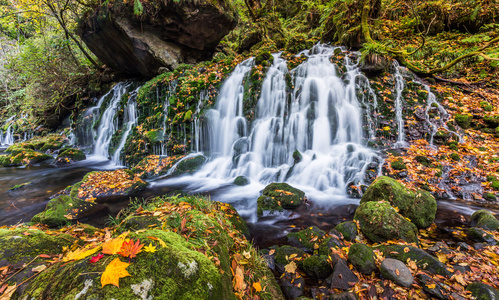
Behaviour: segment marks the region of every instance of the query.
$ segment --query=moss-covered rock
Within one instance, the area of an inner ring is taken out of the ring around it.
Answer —
[[[283,268],[292,261],[296,261],[295,262],[299,268],[303,268],[303,260],[307,254],[303,250],[287,245],[285,245],[278,248],[275,252],[275,262],[278,272],[283,273],[285,269]]]
[[[472,227],[476,227],[485,229],[486,230],[498,230],[499,228],[499,222],[491,212],[486,210],[479,210],[477,211],[476,211],[472,214],[470,222]]]
[[[324,279],[328,277],[333,271],[331,266],[326,255],[312,255],[312,256],[305,258],[303,262],[303,269],[306,274],[312,278],[319,279]]]
[[[86,158],[86,156],[81,150],[73,148],[66,148],[60,152],[56,158],[56,164],[63,164],[75,162],[83,160],[87,159]]]
[[[73,185],[70,191],[70,196],[79,198],[83,200],[95,200],[104,201],[113,200],[122,197],[132,196],[143,190],[147,187],[148,183],[139,178],[139,177],[130,170],[126,169],[118,169],[120,170],[108,171],[97,171],[91,172],[84,176],[83,180]]]
[[[334,229],[341,233],[346,240],[350,241],[354,241],[357,236],[358,233],[357,228],[357,224],[352,221],[348,221],[338,224]]]
[[[263,196],[271,197],[280,203],[281,206],[286,209],[293,209],[298,207],[303,204],[303,201],[305,197],[305,193],[302,191],[293,187],[286,183],[271,183],[265,187],[262,193]]]
[[[490,245],[495,245],[497,244],[497,240],[495,240],[494,236],[488,233],[482,229],[480,228],[472,227],[467,230],[467,237],[472,241],[478,243],[486,243]]]
[[[377,267],[375,261],[375,255],[372,249],[368,245],[357,243],[352,245],[349,249],[348,256],[348,262],[352,264],[357,270],[364,274],[369,275],[373,272],[377,270]]]
[[[389,177],[383,176],[378,178],[371,184],[363,195],[360,204],[373,201],[387,201],[392,205],[398,208],[400,214],[406,217],[419,228],[427,228],[433,223],[436,214],[437,206],[435,198],[428,192],[421,189],[414,191],[410,190],[397,181]]]
[[[62,253],[63,247],[71,246],[76,239],[66,234],[48,234],[40,230],[34,230],[27,227],[22,227],[12,230],[0,229],[0,266],[11,265],[16,265],[21,267],[33,260],[29,268],[25,268],[19,273],[7,281],[9,284],[14,283],[19,284],[34,274],[33,268],[45,263],[44,259],[36,256],[43,254],[58,254]]]
[[[499,291],[491,286],[487,284],[480,282],[476,282],[468,285],[466,288],[467,291],[470,291],[475,298],[477,300],[490,300],[499,299]]]
[[[175,169],[172,174],[172,175],[177,176],[187,174],[192,174],[198,170],[206,161],[206,157],[203,155],[195,155],[197,156],[189,157],[185,158],[178,162],[178,163]]]
[[[385,242],[389,240],[394,240],[401,239],[410,242],[417,242],[417,227],[402,216],[387,202],[372,202],[368,201],[360,204],[355,213],[354,219],[358,221],[360,226],[360,230],[372,241],[378,243]]]
[[[250,182],[248,178],[244,176],[239,176],[234,179],[234,184],[240,186],[244,186],[249,184]]]
[[[342,241],[334,237],[325,237],[321,242],[319,246],[319,251],[317,252],[321,255],[325,255],[327,256],[332,253],[332,249],[336,249],[344,247],[345,245]]]
[[[413,246],[405,245],[381,245],[375,248],[380,250],[383,256],[390,258],[397,259],[403,262],[407,263],[408,259],[415,261],[417,266],[422,269],[430,273],[444,276],[448,276],[452,274],[447,268],[447,266],[439,261],[438,259],[432,256],[423,250],[419,248]]]
[[[456,122],[462,129],[466,129],[470,128],[472,119],[472,116],[470,115],[460,114],[456,114],[455,113],[454,118]]]
[[[390,165],[393,170],[406,170],[407,168],[407,167],[404,162],[400,159],[393,161]]]
[[[321,230],[316,226],[312,226],[300,231],[296,232],[289,233],[287,236],[288,245],[289,244],[294,247],[301,249],[306,252],[313,253],[314,249],[318,249],[321,242],[325,236],[325,232]]]
[[[130,215],[120,224],[118,228],[118,232],[133,231],[158,227],[162,225],[161,221],[157,218],[153,216],[145,215]]]
[[[97,204],[68,196],[62,195],[49,201],[44,211],[36,215],[32,218],[32,222],[44,224],[50,227],[62,226],[84,218],[105,209],[105,208]]]
[[[53,159],[53,156],[48,154],[42,153],[32,150],[28,148],[17,148],[12,151],[10,155],[2,155],[0,158],[0,166],[14,166],[31,165],[36,164],[42,162],[46,160]]]

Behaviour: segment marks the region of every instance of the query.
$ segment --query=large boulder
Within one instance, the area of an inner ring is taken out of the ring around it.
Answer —
[[[409,189],[397,181],[389,177],[383,176],[375,180],[368,188],[362,197],[360,204],[367,202],[374,201],[387,201],[392,205],[398,208],[400,214],[406,217],[419,228],[427,228],[432,224],[435,218],[437,207],[436,199],[428,192],[420,189],[415,191]]]
[[[494,231],[499,229],[499,222],[492,213],[486,210],[479,210],[477,211],[476,211],[472,214],[470,222],[472,227],[476,227]]]
[[[110,6],[100,6],[84,17],[79,26],[78,33],[90,50],[107,66],[131,76],[142,76],[151,77],[158,74],[162,68],[172,69],[181,63],[194,63],[208,59],[212,56],[220,40],[237,25],[235,10],[228,1],[220,0],[211,1],[205,0],[198,1],[139,1],[117,2]]]
[[[300,206],[304,203],[305,197],[305,193],[302,191],[293,187],[286,183],[271,183],[265,187],[262,193],[262,196],[259,197],[257,201],[257,215],[262,216],[266,212],[271,214],[276,211],[281,211],[284,209],[294,209]]]
[[[53,227],[65,225],[74,221],[80,220],[100,211],[106,210],[105,207],[98,204],[64,195],[62,195],[49,201],[44,211],[36,215],[32,218],[32,222],[44,224],[50,227]]]
[[[408,242],[415,243],[418,241],[417,234],[417,227],[402,216],[387,202],[381,201],[383,202],[365,202],[360,204],[355,213],[354,219],[359,221],[360,229],[372,242],[380,243],[392,240],[402,239]]]

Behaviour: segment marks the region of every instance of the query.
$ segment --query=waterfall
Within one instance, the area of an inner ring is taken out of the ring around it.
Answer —
[[[127,106],[125,111],[124,122],[124,133],[122,134],[120,142],[113,155],[112,160],[115,164],[119,165],[123,163],[120,159],[121,153],[124,147],[129,134],[135,125],[137,121],[137,106],[136,99],[139,88],[138,88],[132,92],[128,101]]]
[[[255,120],[250,124],[244,116],[243,106],[244,86],[243,81],[253,65],[253,60],[249,59],[239,65],[222,86],[215,108],[207,112],[207,151],[211,156],[211,160],[194,177],[198,177],[228,180],[237,176],[245,176],[253,180],[264,184],[276,181],[285,181],[298,186],[307,186],[331,194],[344,194],[348,184],[362,184],[365,170],[368,164],[378,159],[376,153],[363,145],[362,109],[356,95],[356,79],[362,75],[356,63],[345,57],[346,73],[343,80],[337,73],[336,66],[329,60],[336,48],[318,45],[312,49],[302,53],[309,58],[294,70],[288,70],[286,61],[274,53],[274,63],[269,69],[262,85],[260,97],[257,104]],[[295,88],[291,90],[286,86],[285,75],[291,75]],[[301,162],[294,164],[293,153],[297,150],[301,153]]]
[[[99,126],[97,130],[97,139],[95,143],[94,154],[100,156],[107,158],[109,154],[108,152],[112,137],[118,129],[118,121],[116,116],[118,105],[122,99],[122,96],[128,91],[129,83],[118,83],[112,90],[113,94],[111,98],[107,107],[100,117],[100,121]],[[99,101],[96,108],[100,109],[104,101],[108,97],[104,96]]]
[[[164,113],[162,128],[162,134],[161,149],[160,154],[163,155],[168,155],[167,150],[167,144],[168,140],[167,136],[171,134],[171,128],[168,121],[169,112],[170,104],[170,98],[174,95],[177,88],[178,82],[177,80],[172,80],[169,84],[165,99],[164,100]],[[168,135],[167,135],[167,131],[168,131]],[[158,97],[159,99],[159,94]]]
[[[403,111],[403,98],[402,93],[405,87],[404,80],[400,72],[400,68],[401,68],[395,59],[393,62],[393,68],[395,72],[394,74],[395,80],[395,89],[396,93],[395,104],[396,119],[398,131],[397,146],[402,147],[406,145],[405,138],[404,126]]]
[[[15,115],[6,120],[3,127],[8,126],[4,135],[2,131],[0,131],[0,145],[3,146],[8,146],[13,144],[14,142],[14,135],[13,129],[12,127],[14,122],[13,122],[15,118]]]

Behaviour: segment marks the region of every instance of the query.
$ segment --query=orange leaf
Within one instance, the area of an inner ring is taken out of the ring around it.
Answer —
[[[139,239],[134,244],[133,240],[128,241],[123,243],[120,252],[117,253],[121,255],[123,255],[121,256],[132,258],[136,257],[137,254],[140,253],[142,248],[143,248],[144,244],[140,244],[140,239]]]
[[[121,262],[119,258],[115,258],[106,268],[104,272],[101,277],[101,283],[103,288],[106,284],[111,284],[116,286],[119,287],[119,279],[124,277],[131,276],[126,269],[130,264],[125,262]]]
[[[261,292],[262,290],[262,288],[260,282],[255,282],[254,284],[253,282],[253,287],[256,291],[257,292]]]
[[[122,246],[125,241],[125,237],[128,235],[128,231],[115,238],[105,242],[102,247],[102,253],[106,254],[111,255],[117,254],[120,250]]]

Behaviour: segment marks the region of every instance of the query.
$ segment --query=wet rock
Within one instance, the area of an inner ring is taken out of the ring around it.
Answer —
[[[392,205],[398,208],[401,215],[408,218],[419,228],[427,228],[432,224],[435,218],[437,206],[435,198],[427,191],[420,189],[413,191],[407,188],[397,181],[391,178],[384,176],[377,179],[371,184],[362,197],[361,204],[368,202],[388,201]]]
[[[329,298],[329,300],[358,300],[357,296],[354,293],[350,292],[342,292],[344,293],[336,294],[331,294]]]
[[[287,273],[280,280],[280,287],[287,299],[296,299],[300,297],[304,294],[305,285],[305,281],[303,277],[299,277],[297,278],[295,274],[291,274]]]
[[[491,234],[489,234],[482,229],[480,228],[469,228],[467,232],[467,237],[472,241],[478,243],[485,243],[489,245],[495,245],[498,243],[497,242]]]
[[[362,57],[360,67],[361,71],[365,72],[366,73],[374,75],[382,72],[385,70],[387,70],[390,65],[390,59],[388,56],[377,54],[367,54]]]
[[[156,75],[165,67],[172,70],[181,63],[193,63],[208,59],[212,56],[219,42],[236,24],[236,14],[231,6],[222,1],[202,1],[183,3],[174,1],[158,2],[154,10],[154,17],[146,10],[141,14],[135,14],[134,3],[104,6],[100,7],[87,15],[79,24],[78,33],[87,46],[104,64],[129,76],[138,76],[151,77]]]
[[[443,294],[445,294],[445,290],[443,288],[439,283],[435,281],[429,276],[425,274],[419,274],[418,273],[417,278],[421,284],[425,293],[432,297],[444,300],[449,298]]]
[[[369,246],[360,243],[356,243],[351,246],[348,253],[348,262],[352,264],[357,270],[364,274],[369,275],[373,272],[377,270],[377,267],[375,261],[375,254]]]
[[[279,273],[284,273],[286,265],[295,260],[294,257],[300,259],[296,261],[297,266],[302,269],[303,265],[303,261],[301,259],[306,255],[304,251],[300,249],[287,245],[278,248],[275,252],[275,260],[276,268]],[[289,258],[293,256],[294,258]]]
[[[401,261],[406,262],[409,258],[413,261],[415,261],[417,266],[421,269],[433,274],[436,274],[444,276],[449,276],[452,274],[447,270],[447,266],[439,261],[438,259],[432,256],[423,250],[419,248],[413,246],[399,245],[382,245],[375,248],[380,250],[385,257],[390,258],[397,259]]]
[[[60,165],[69,164],[86,159],[86,155],[80,150],[73,148],[66,148],[61,151],[56,158],[55,163],[56,165]]]
[[[387,258],[381,263],[380,270],[381,275],[385,278],[393,281],[399,285],[405,287],[410,287],[414,279],[410,271],[406,265],[402,262],[396,259]]]
[[[306,274],[312,278],[319,279],[325,279],[330,276],[333,271],[326,255],[313,255],[306,258],[303,262],[303,269]]]
[[[499,299],[499,291],[495,289],[491,286],[484,283],[478,282],[474,283],[472,283],[467,286],[465,290],[472,292],[472,296],[476,297],[477,300],[494,300]]]
[[[351,288],[354,283],[358,282],[358,278],[349,268],[345,260],[341,259],[336,262],[334,266],[332,275],[325,280],[330,286],[332,288],[347,290]]]
[[[48,202],[44,211],[36,215],[32,218],[32,222],[44,224],[50,227],[55,227],[65,225],[90,216],[97,213],[107,211],[107,208],[101,205],[65,195],[62,195],[53,199]]]
[[[305,198],[305,193],[302,191],[293,187],[288,184],[284,183],[271,183],[263,189],[262,196],[258,197],[257,204],[257,215],[261,216],[267,213],[271,214],[282,211],[284,209],[294,209],[302,205]]]
[[[380,243],[390,240],[402,239],[408,242],[417,242],[417,227],[395,211],[395,210],[388,202],[373,202],[369,201],[360,204],[355,213],[354,219],[358,221],[360,226],[360,230],[373,242]]]
[[[319,246],[319,254],[328,256],[331,252],[331,248],[335,248],[336,249],[344,247],[345,245],[342,241],[334,237],[328,237],[323,240],[322,241]]]
[[[250,182],[248,178],[244,176],[239,176],[235,178],[234,183],[235,185],[242,186],[248,185]]]
[[[179,161],[175,169],[171,175],[178,176],[186,174],[192,174],[194,173],[201,168],[201,166],[205,163],[207,159],[204,155],[200,154],[201,155],[197,155],[190,157],[183,158],[181,161]]]
[[[321,287],[311,287],[310,289],[310,293],[312,297],[312,299],[316,300],[317,299],[327,299],[327,295],[329,295],[329,290],[328,288],[324,286],[319,286]]]
[[[348,221],[338,224],[334,229],[341,233],[346,240],[350,241],[354,241],[357,236],[358,233],[357,228],[357,224],[352,221]]]
[[[486,210],[478,210],[472,214],[470,222],[472,227],[476,227],[481,228],[487,230],[498,230],[499,228],[499,222],[492,213]]]
[[[321,242],[325,235],[325,232],[321,230],[315,226],[313,226],[297,232],[288,233],[287,240],[288,244],[292,246],[300,249],[306,252],[311,253],[316,249],[318,249]]]

